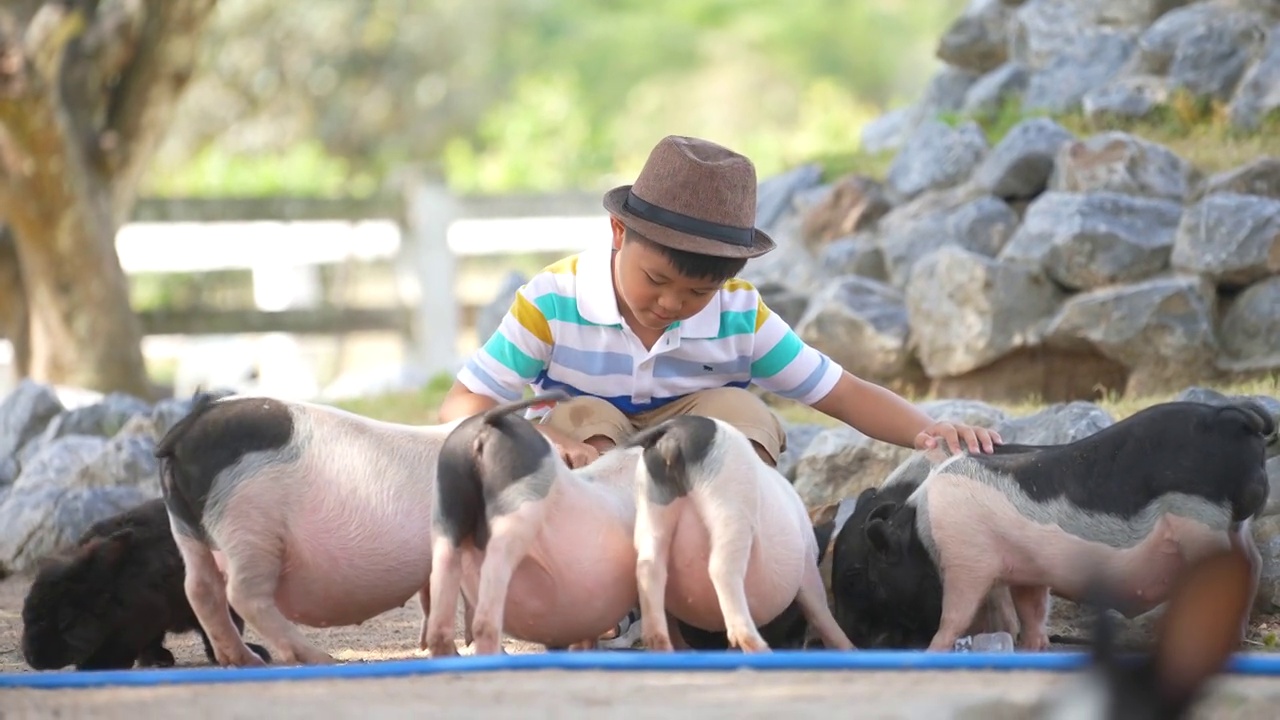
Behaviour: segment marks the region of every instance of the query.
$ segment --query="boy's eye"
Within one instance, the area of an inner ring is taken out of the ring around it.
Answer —
[[[662,285],[666,281],[660,281],[656,279],[652,276],[646,273],[646,276],[650,282],[654,285]]]

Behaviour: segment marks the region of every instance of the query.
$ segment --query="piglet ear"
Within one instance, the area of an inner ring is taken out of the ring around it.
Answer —
[[[1234,548],[1207,558],[1190,568],[1179,580],[1161,620],[1154,661],[1162,694],[1181,703],[1190,702],[1208,680],[1223,668],[1242,640],[1241,633],[1253,603],[1250,591],[1252,573],[1250,561],[1241,549]]]
[[[874,521],[878,520],[883,521],[888,519],[897,509],[897,503],[891,502],[875,506],[868,516],[868,521]]]
[[[892,553],[893,546],[888,525],[885,520],[877,518],[868,523],[865,530],[866,537],[874,549],[878,552],[884,555],[888,555]]]

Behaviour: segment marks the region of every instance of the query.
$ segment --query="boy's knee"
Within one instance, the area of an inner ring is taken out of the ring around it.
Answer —
[[[583,395],[556,403],[542,419],[542,423],[571,437],[576,441],[591,444],[601,451],[618,443],[631,432],[631,421],[619,410],[606,400],[598,397]]]

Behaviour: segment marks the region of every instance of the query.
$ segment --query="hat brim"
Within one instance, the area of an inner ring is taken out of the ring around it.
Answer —
[[[647,239],[673,249],[711,256],[729,258],[752,258],[760,256],[774,249],[777,245],[770,236],[758,228],[753,228],[753,242],[747,247],[680,231],[637,217],[626,209],[625,202],[632,185],[628,184],[613,189],[604,194],[603,207],[629,227],[633,228]]]

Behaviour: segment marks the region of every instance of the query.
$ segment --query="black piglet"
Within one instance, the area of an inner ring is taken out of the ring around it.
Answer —
[[[24,659],[33,669],[48,670],[74,666],[77,670],[124,669],[135,667],[172,667],[175,656],[164,646],[165,635],[195,631],[201,634],[207,659],[216,663],[212,648],[184,593],[184,564],[172,536],[163,500],[153,499],[94,524],[78,540],[74,549],[42,559],[22,609],[23,630],[21,644]],[[259,645],[248,646],[268,663],[270,654]],[[243,631],[243,620],[232,610],[232,618],[238,630]]]

